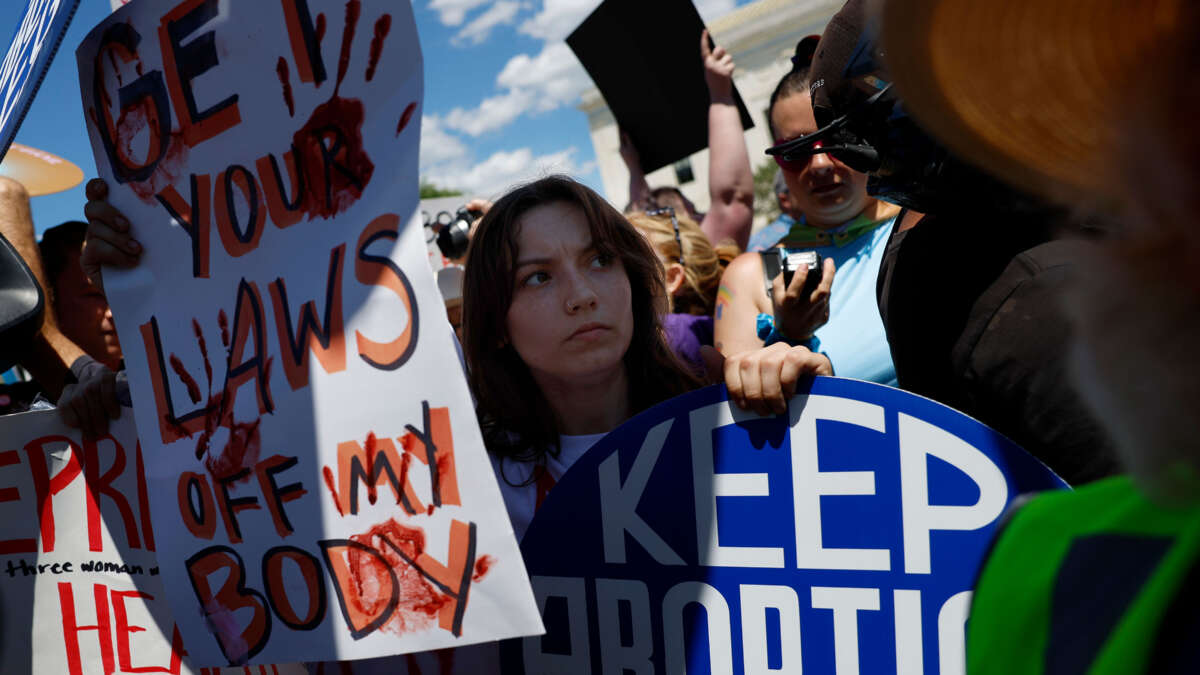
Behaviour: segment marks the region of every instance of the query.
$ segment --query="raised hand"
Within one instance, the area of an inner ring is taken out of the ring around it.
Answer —
[[[701,34],[701,54],[705,69],[705,79],[710,93],[710,97],[714,99],[723,99],[732,95],[732,76],[735,66],[731,55],[722,47],[718,45],[710,48],[710,35],[706,28]]]

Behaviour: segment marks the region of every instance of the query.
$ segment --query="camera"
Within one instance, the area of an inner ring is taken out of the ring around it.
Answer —
[[[464,206],[459,208],[453,217],[446,211],[440,212],[437,216],[433,228],[436,232],[436,243],[443,256],[449,259],[459,259],[468,251],[471,224],[482,215],[481,211],[468,209]]]
[[[785,288],[790,285],[796,271],[802,267],[808,269],[803,290],[804,294],[811,294],[820,283],[822,276],[823,257],[819,253],[810,250],[800,251],[789,251],[784,248],[775,248],[761,253],[764,270],[764,275],[768,296],[771,295],[772,280],[782,271]]]

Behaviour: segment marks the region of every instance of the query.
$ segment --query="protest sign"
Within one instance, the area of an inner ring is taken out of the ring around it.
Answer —
[[[84,106],[99,171],[145,252],[135,270],[106,270],[105,283],[124,351],[146,465],[164,585],[191,657],[199,665],[359,659],[538,633],[539,618],[482,441],[416,216],[422,65],[412,8],[406,1],[317,0],[137,2],[119,10],[90,33],[77,52]]]
[[[14,34],[0,67],[0,157],[4,156],[15,136],[68,27],[80,0],[27,0],[25,10]]]
[[[969,418],[928,399],[867,382],[817,377],[809,390],[791,399],[788,415],[762,418],[729,405],[723,387],[709,387],[645,411],[601,440],[568,471],[545,499],[521,544],[548,633],[543,637],[509,641],[503,647],[506,673],[638,672],[788,673],[962,673],[964,621],[975,575],[1005,508],[1022,492],[1063,487],[1061,480],[1011,442]]]
[[[64,425],[58,412],[51,410],[0,417],[0,532],[0,672],[75,675],[114,675],[152,672],[185,675],[303,675],[306,671],[298,664],[262,666],[251,669],[190,669],[183,661],[186,650],[166,602],[155,551],[156,537],[149,515],[148,488],[143,469],[144,459],[129,411],[98,439],[81,439],[79,432]]]

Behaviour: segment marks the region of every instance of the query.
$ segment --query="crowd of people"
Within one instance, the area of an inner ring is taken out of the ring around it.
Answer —
[[[733,60],[703,34],[698,58],[709,88],[710,210],[702,214],[677,188],[648,186],[632,144],[623,136],[621,152],[630,173],[630,201],[622,211],[569,176],[549,176],[514,188],[491,203],[473,228],[457,302],[465,367],[489,453],[518,539],[555,483],[596,440],[646,408],[711,382],[723,382],[734,404],[764,414],[781,413],[806,376],[837,375],[900,387],[964,411],[1013,439],[1078,490],[1031,501],[1006,527],[980,579],[967,642],[970,672],[1195,672],[1200,619],[1192,600],[1200,586],[1200,443],[1195,432],[1200,386],[1194,351],[1200,340],[1200,239],[1189,221],[1200,190],[1200,102],[1187,77],[1200,62],[1197,40],[1187,34],[1200,15],[1187,0],[1156,0],[1152,9],[1124,2],[1055,28],[1071,33],[1036,59],[1001,58],[1012,45],[970,46],[979,71],[936,71],[924,34],[963,46],[986,17],[1039,37],[1037,22],[1006,18],[997,7],[1014,4],[1025,17],[1062,4],[1043,0],[923,0],[911,16],[884,2],[881,38],[867,2],[850,0],[820,37],[802,40],[766,111],[778,168],[774,191],[783,215],[753,233],[753,176],[732,91]],[[103,181],[88,184],[87,222],[53,227],[34,250],[27,198],[12,181],[0,181],[0,221],[56,304],[25,366],[69,423],[97,433],[119,410],[121,355],[102,291],[102,266],[133,267],[141,252],[131,224],[109,204]],[[967,91],[971,75],[1008,83],[1069,74],[1081,62],[1115,79],[1082,97],[1091,107],[1072,111],[1076,131],[1048,127],[1031,96],[1069,99],[1070,92],[997,87],[1013,100],[968,108],[943,91]],[[1056,158],[1019,146],[1045,141],[1052,156],[1058,133],[1088,153]],[[961,19],[965,37],[928,18],[936,6]],[[1107,29],[1141,28],[1122,50],[1106,45]],[[816,253],[815,263],[791,266],[796,253]]]

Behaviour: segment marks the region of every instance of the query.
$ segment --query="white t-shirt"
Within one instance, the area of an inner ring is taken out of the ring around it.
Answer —
[[[489,454],[518,544],[523,538],[536,510],[538,490],[537,482],[531,480],[534,469],[534,463],[500,459]],[[561,452],[556,456],[547,455],[546,469],[555,482],[559,481],[566,472],[594,443],[605,435],[605,433],[573,436],[560,434]]]

